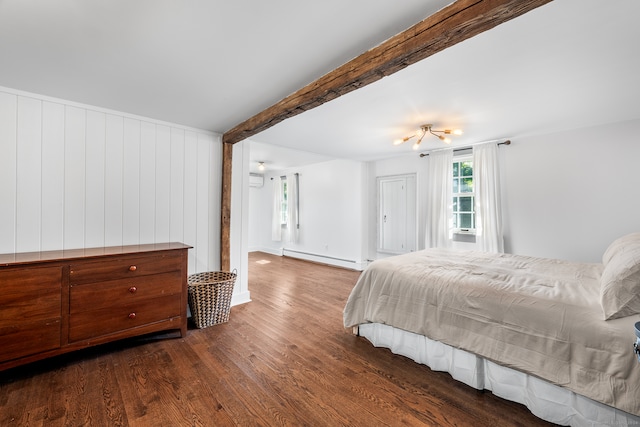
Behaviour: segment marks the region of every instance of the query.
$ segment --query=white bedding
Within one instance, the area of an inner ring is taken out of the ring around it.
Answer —
[[[602,264],[589,264],[511,255],[429,249],[373,262],[363,273],[352,291],[344,311],[344,326],[349,327],[367,323],[379,323],[412,332],[483,357],[498,364],[541,378],[594,400],[636,415],[640,415],[640,366],[633,355],[634,323],[640,320],[639,315],[604,321],[600,301],[600,278],[603,268]]]

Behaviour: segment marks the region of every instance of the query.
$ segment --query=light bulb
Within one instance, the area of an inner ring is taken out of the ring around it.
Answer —
[[[265,169],[264,162],[258,162],[258,168],[260,171],[264,171]]]
[[[408,136],[401,139],[398,139],[394,140],[393,145],[399,145],[405,142],[414,137],[414,135],[410,135],[412,136]]]
[[[460,129],[455,129],[453,132],[454,135],[462,135],[463,133],[464,132]]]

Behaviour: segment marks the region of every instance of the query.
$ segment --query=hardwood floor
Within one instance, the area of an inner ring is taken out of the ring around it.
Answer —
[[[360,273],[261,253],[249,255],[251,303],[231,308],[230,322],[203,329],[190,329],[187,337],[167,339],[163,335],[123,341],[62,356],[0,373],[0,426],[390,426],[536,426],[551,425],[536,418],[523,406],[497,398],[489,392],[481,392],[455,381],[446,373],[436,372],[385,349],[375,348],[366,340],[352,335],[342,327],[342,308]]]

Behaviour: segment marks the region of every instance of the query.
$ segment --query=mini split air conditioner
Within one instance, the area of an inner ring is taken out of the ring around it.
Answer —
[[[264,183],[264,177],[263,175],[251,173],[249,177],[249,183],[250,187],[259,188],[263,187]]]

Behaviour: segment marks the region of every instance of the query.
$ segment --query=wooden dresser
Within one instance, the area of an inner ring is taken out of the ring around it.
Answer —
[[[190,247],[181,243],[154,244],[28,253],[0,254],[0,370],[75,350],[120,339],[160,331],[177,330],[183,338],[187,332],[187,252]]]

